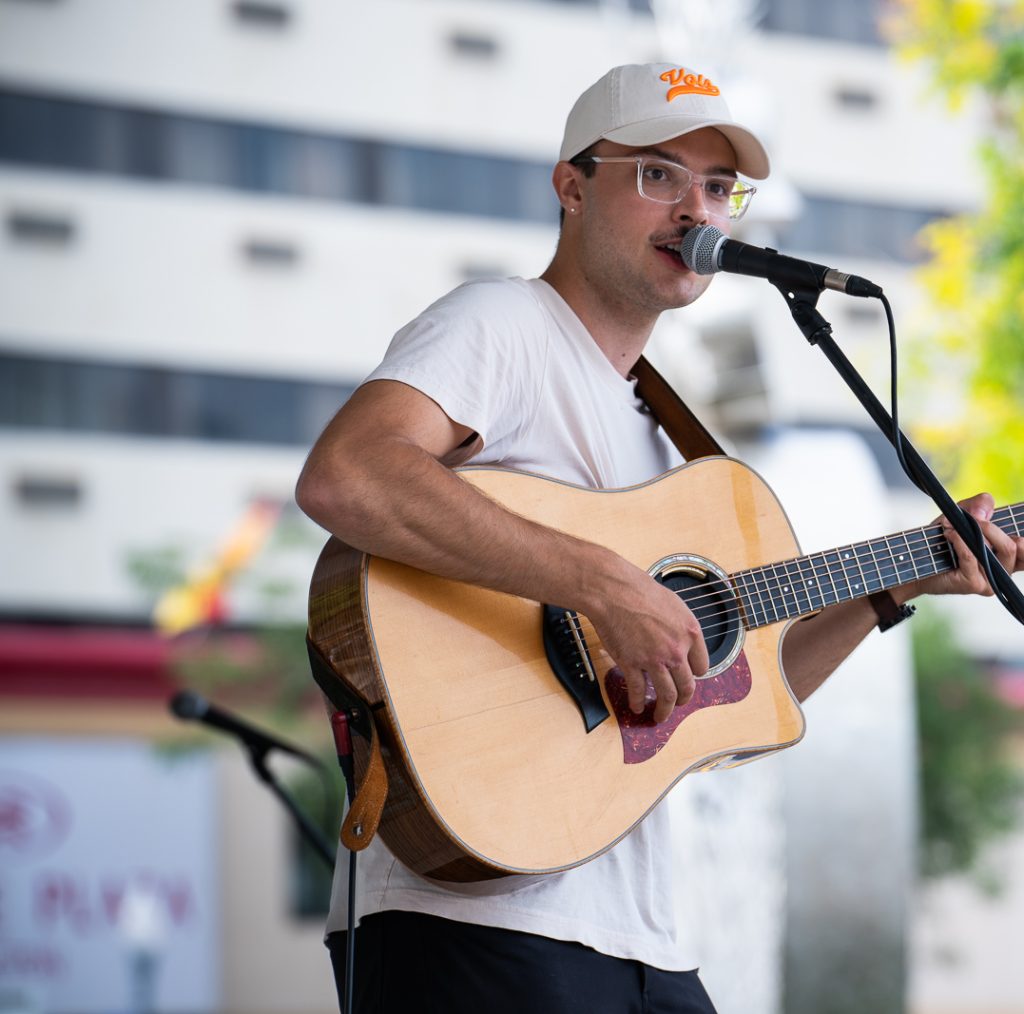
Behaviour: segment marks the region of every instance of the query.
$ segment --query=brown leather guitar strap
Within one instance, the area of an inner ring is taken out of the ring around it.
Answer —
[[[726,454],[723,449],[668,383],[645,358],[641,357],[633,367],[632,373],[637,379],[636,392],[645,401],[668,436],[687,461],[702,457]]]
[[[341,829],[341,840],[350,851],[359,851],[367,847],[377,831],[388,791],[388,779],[382,754],[375,715],[369,705],[328,661],[307,634],[306,641],[312,675],[325,697],[329,710],[346,711],[354,730],[368,741],[368,758]]]
[[[354,798],[350,804],[340,832],[341,841],[350,851],[360,851],[368,845],[377,832],[388,791],[388,779],[381,751],[376,721],[371,714],[370,731],[369,760]]]

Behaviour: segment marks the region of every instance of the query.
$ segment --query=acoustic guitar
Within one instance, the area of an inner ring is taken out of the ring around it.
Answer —
[[[586,618],[555,603],[543,604],[445,579],[354,550],[332,537],[321,552],[311,583],[309,637],[338,679],[354,689],[375,717],[390,784],[379,832],[393,853],[415,872],[444,881],[474,881],[514,874],[547,874],[577,866],[605,852],[637,825],[682,777],[692,771],[739,764],[791,746],[802,738],[805,720],[781,669],[781,645],[788,625],[825,607],[955,568],[957,561],[937,524],[803,556],[785,512],[765,482],[750,468],[727,456],[696,460],[642,485],[595,491],[533,474],[490,468],[463,468],[462,478],[519,515],[613,549],[682,596],[701,624],[712,664],[690,701],[660,723],[653,722],[654,693],[640,716],[629,711],[624,683]],[[1024,503],[996,510],[993,520],[1012,535],[1024,532]],[[357,738],[356,777],[368,762],[368,746]]]

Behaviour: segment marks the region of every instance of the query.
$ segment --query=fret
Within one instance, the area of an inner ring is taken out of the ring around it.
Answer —
[[[808,600],[811,611],[820,609],[823,605],[816,577],[814,573],[813,566],[808,558],[804,557],[798,562],[804,589]]]
[[[758,622],[758,626],[768,625],[771,621],[769,619],[766,604],[760,587],[757,580],[755,571],[748,571],[744,573],[752,586],[757,599],[755,608],[760,611],[760,617]]]
[[[886,587],[892,587],[896,585],[904,583],[901,579],[900,571],[896,555],[893,550],[892,546],[888,537],[883,538],[892,570],[893,571],[886,582]]]
[[[944,537],[941,525],[937,525],[925,530],[924,549],[927,554],[928,565],[931,574],[941,573],[953,568],[955,564],[955,560],[948,542]]]
[[[891,587],[895,580],[895,573],[887,539],[883,537],[872,540],[867,544],[876,573],[879,591]]]
[[[821,576],[815,567],[813,556],[807,555],[796,560],[801,583],[800,587],[806,603],[802,612],[815,611],[820,608],[820,594]],[[819,601],[815,601],[816,596]]]
[[[878,562],[870,544],[866,542],[856,543],[859,564],[865,580],[865,587],[869,595],[881,590],[883,586],[878,567]]]
[[[768,564],[761,568],[765,581],[766,592],[775,622],[786,619],[785,605],[781,595],[781,583],[774,564]]]
[[[991,519],[1008,534],[1020,537],[1024,532],[1024,502],[995,510]]]
[[[748,619],[746,626],[752,628],[764,625],[764,614],[761,608],[759,617],[759,608],[750,589],[748,572],[741,572],[732,576],[740,582],[741,588],[741,602]]]
[[[865,574],[867,578],[867,585],[871,592],[877,592],[889,587],[889,583],[886,579],[886,565],[885,539],[873,539],[869,542],[863,543],[866,553],[866,557],[862,562],[866,564]]]
[[[902,543],[900,555],[897,557],[897,561],[906,560],[905,566],[909,566],[911,576],[907,576],[905,584],[912,580],[916,580],[921,576],[915,560],[915,556],[910,543],[909,536],[911,533],[905,531],[896,536]],[[907,573],[904,569],[901,573]]]
[[[787,618],[784,601],[781,594],[781,582],[774,563],[760,568],[765,577],[765,582],[770,604],[776,621]]]
[[[798,597],[800,590],[800,577],[798,569],[794,571],[797,561],[789,560],[780,565],[785,569],[785,583],[782,591],[786,597],[787,617],[797,616],[808,610],[801,606]]]
[[[840,549],[832,549],[823,554],[836,595],[836,601],[848,601],[854,597],[847,572],[844,568]]]
[[[823,553],[818,553],[817,557],[818,563],[813,564],[820,588],[822,592],[823,601],[826,606],[833,605],[840,601],[839,596],[828,561]]]
[[[844,552],[844,565],[847,571],[851,589],[852,597],[858,597],[868,594],[867,582],[856,547],[851,544]]]
[[[1013,526],[1013,534],[1018,537],[1024,535],[1024,503],[1009,506],[1005,509]]]
[[[939,548],[945,544],[940,525],[916,530],[910,533],[913,556],[917,567],[918,575],[922,577],[934,575],[940,571],[932,547]]]
[[[772,598],[766,568],[761,567],[751,572],[755,582],[764,613],[765,623],[770,624],[779,619],[774,607],[774,602]]]

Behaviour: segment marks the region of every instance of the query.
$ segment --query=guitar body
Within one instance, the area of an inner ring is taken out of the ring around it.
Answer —
[[[781,665],[782,623],[738,631],[737,651],[699,684],[695,699],[660,725],[625,710],[609,672],[613,664],[584,618],[580,627],[608,716],[588,732],[576,704],[556,677],[545,651],[540,604],[445,579],[353,550],[331,538],[318,561],[310,593],[310,636],[332,667],[374,709],[391,785],[379,832],[391,850],[415,872],[443,880],[470,881],[512,874],[546,874],[582,864],[610,848],[642,820],[680,778],[694,770],[742,762],[796,743],[805,730],[802,713],[785,680]],[[620,490],[595,491],[527,473],[471,467],[459,475],[515,513],[609,548],[650,571],[667,559],[708,560],[727,574],[800,552],[792,529],[774,494],[755,472],[733,459],[718,457],[694,461],[645,484]],[[367,761],[367,746],[357,739],[357,776]]]

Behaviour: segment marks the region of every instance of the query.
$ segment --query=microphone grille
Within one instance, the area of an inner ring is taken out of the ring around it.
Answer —
[[[687,232],[683,239],[680,250],[681,260],[694,272],[701,275],[712,274],[721,270],[714,257],[719,240],[724,237],[724,233],[716,227],[708,225],[695,227]]]

